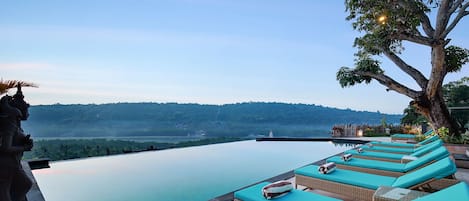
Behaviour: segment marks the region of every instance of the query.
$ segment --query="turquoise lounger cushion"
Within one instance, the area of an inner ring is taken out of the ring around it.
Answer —
[[[358,151],[354,149],[345,151],[345,153],[351,154],[353,155],[357,155],[376,158],[390,159],[395,160],[401,160],[403,156],[408,155],[412,156],[419,157],[425,154],[442,146],[443,142],[439,139],[435,140],[435,141],[421,147],[417,148],[415,152],[411,154],[403,154],[393,153],[381,152],[365,151],[361,153],[358,153]]]
[[[353,150],[348,150],[343,153],[345,153],[354,155],[358,155],[368,157],[380,158],[387,159],[397,160],[401,160],[404,155],[407,155],[405,154],[397,154],[393,153],[379,152],[365,151],[361,153],[357,153],[359,152],[355,149],[351,149]]]
[[[415,138],[416,135],[412,134],[394,134],[390,136],[393,138],[407,138],[411,139]],[[428,130],[430,131],[425,132],[423,135],[427,136],[433,133],[433,130]]]
[[[393,138],[405,138],[414,139],[416,135],[410,134],[394,134],[390,136]]]
[[[306,192],[298,190],[294,190],[284,196],[273,199],[271,200],[276,201],[340,201],[340,200],[333,198],[309,192]],[[234,197],[243,201],[268,201],[262,194],[262,188],[267,185],[271,183],[267,182],[263,182],[253,186],[243,189],[234,193]]]
[[[416,160],[409,162],[406,164],[405,165],[405,172],[415,169],[419,167],[432,161],[440,160],[441,159],[449,156],[449,152],[447,150],[444,146],[440,146],[440,147],[434,150],[427,154],[420,157]]]
[[[438,139],[440,139],[438,135],[433,135],[429,137],[428,138],[418,143],[418,144],[423,145],[427,144],[434,141]]]
[[[388,142],[376,141],[370,142],[371,144],[376,145],[385,145],[397,147],[409,148],[413,148],[418,146],[425,145],[434,141],[438,139],[439,139],[438,135],[434,135],[416,144],[404,143]]]
[[[384,145],[397,147],[412,148],[413,148],[417,145],[415,144],[406,143],[402,143],[386,142],[374,141],[369,143],[372,143],[370,144],[377,145]]]
[[[465,201],[469,200],[469,187],[465,182],[461,182],[459,183],[439,191],[414,200],[415,201],[440,201],[444,200],[455,201]]]
[[[411,156],[414,156],[419,157],[433,150],[437,149],[437,148],[442,146],[443,145],[443,141],[439,139],[436,140],[426,145],[420,147],[416,149],[414,153],[411,154]]]
[[[441,146],[433,151],[415,160],[408,163],[398,163],[382,161],[373,160],[357,158],[352,158],[348,161],[343,161],[341,156],[334,156],[328,159],[327,158],[327,162],[333,162],[337,164],[341,164],[343,165],[360,167],[365,168],[383,170],[388,171],[405,173],[413,170],[418,168],[423,165],[433,161],[439,160],[445,157],[449,156],[449,152],[447,151],[445,147]]]
[[[365,168],[383,170],[396,172],[400,172],[404,173],[406,164],[390,162],[381,161],[364,159],[358,158],[353,158],[353,155],[350,160],[346,162],[342,160],[343,159],[339,156],[334,156],[332,157],[327,159],[327,162],[333,162],[337,164],[341,164],[343,165],[360,167]]]
[[[401,160],[403,156],[408,155],[410,155],[409,154],[405,154],[389,153],[385,152],[365,151],[361,153],[359,153],[356,149],[352,149],[350,150],[345,151],[345,153],[355,155],[365,156],[369,157],[378,158],[382,158],[396,160]],[[444,143],[439,139],[438,139],[433,142],[421,147],[416,149],[415,153],[410,154],[412,156],[419,157],[441,146]]]
[[[366,145],[360,146],[366,151],[370,151],[377,150],[382,151],[399,153],[406,154],[411,154],[417,151],[419,151],[428,147],[429,146],[435,146],[435,147],[442,144],[442,140],[438,139],[437,140],[426,145],[421,146],[414,149],[412,148],[403,148],[387,147],[375,146],[371,147]],[[436,144],[438,145],[435,145]]]
[[[322,174],[318,172],[319,166],[313,165],[309,165],[304,167],[294,170],[295,174],[312,177],[314,178],[337,182],[340,183],[352,185],[375,190],[384,185],[391,186],[396,179],[397,178],[391,177],[378,175],[359,172],[348,170],[338,169],[328,174]]]
[[[374,151],[372,150],[380,151],[393,152],[405,154],[410,154],[414,152],[414,149],[410,148],[397,148],[387,147],[375,146],[371,147],[366,145],[364,145],[360,147],[366,151]]]
[[[446,157],[446,158],[440,160],[432,164],[412,172],[410,172],[402,176],[398,177],[396,181],[390,186],[394,187],[407,188],[431,179],[433,178],[438,179],[451,175],[455,173],[457,169],[454,163],[450,158]]]

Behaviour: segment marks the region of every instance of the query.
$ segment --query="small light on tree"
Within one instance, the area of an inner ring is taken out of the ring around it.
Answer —
[[[378,23],[384,25],[386,24],[387,20],[387,16],[386,15],[382,15],[378,17]]]

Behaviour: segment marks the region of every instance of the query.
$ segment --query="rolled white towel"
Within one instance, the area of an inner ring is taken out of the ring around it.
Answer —
[[[343,161],[347,162],[348,161],[352,158],[352,154],[346,154],[342,155],[342,157]]]
[[[362,148],[358,148],[357,151],[359,153],[363,153],[364,150]]]
[[[319,165],[318,171],[323,174],[327,174],[333,172],[336,168],[336,164],[334,162],[330,162],[325,164],[324,164],[320,166]]]
[[[267,185],[262,188],[262,192],[263,196],[267,199],[271,199],[280,197],[285,195],[293,190],[293,186],[291,182],[283,180],[282,180]]]

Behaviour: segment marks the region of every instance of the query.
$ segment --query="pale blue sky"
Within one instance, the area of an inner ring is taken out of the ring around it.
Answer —
[[[0,2],[0,77],[4,79],[18,79],[37,83],[41,88],[25,88],[25,95],[31,104],[143,102],[169,102],[215,104],[257,101],[316,104],[325,106],[391,113],[401,113],[411,99],[394,92],[386,92],[384,87],[375,82],[342,89],[334,76],[340,67],[353,65],[355,50],[352,46],[354,38],[359,35],[345,19],[346,14],[343,1],[279,0],[139,0],[21,1],[11,0]],[[426,75],[430,73],[429,49],[416,46],[406,48],[405,57]],[[468,48],[469,20],[464,18],[450,36],[452,43]],[[382,66],[387,73],[403,83],[415,86],[414,82],[385,59]],[[469,74],[467,65],[461,72],[448,76],[445,82],[456,80]]]

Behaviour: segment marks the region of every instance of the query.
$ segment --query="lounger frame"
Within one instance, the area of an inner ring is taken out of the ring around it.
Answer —
[[[322,190],[340,195],[343,195],[354,200],[358,200],[371,201],[375,190],[358,187],[351,185],[334,182],[318,179],[312,177],[300,175],[295,175],[296,184],[296,188],[298,188],[298,185],[304,186],[313,189],[317,189]]]

